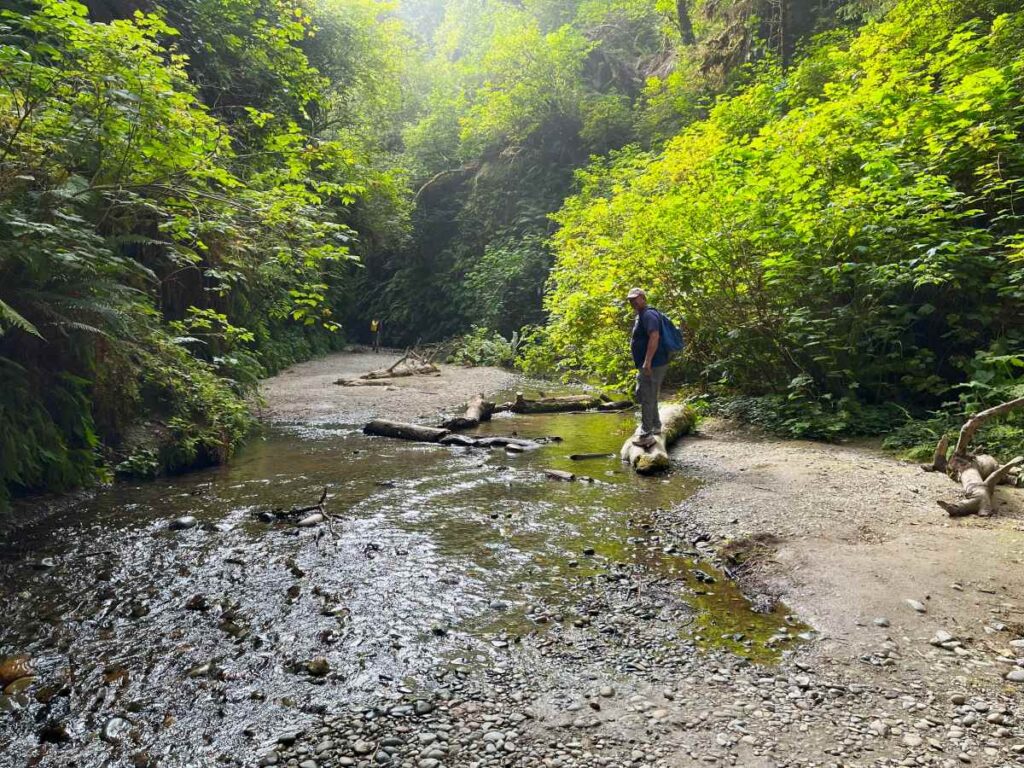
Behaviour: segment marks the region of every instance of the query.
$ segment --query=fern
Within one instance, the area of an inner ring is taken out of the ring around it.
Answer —
[[[36,327],[4,301],[0,300],[0,320],[8,326],[16,328],[42,339],[43,337]],[[5,334],[5,329],[0,325],[0,335]]]

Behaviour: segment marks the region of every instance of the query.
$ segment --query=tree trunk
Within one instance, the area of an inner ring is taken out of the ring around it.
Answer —
[[[446,420],[442,425],[444,428],[455,431],[473,428],[483,421],[489,421],[495,408],[495,403],[485,400],[482,395],[477,395],[469,402],[463,415]]]
[[[669,468],[668,448],[681,437],[693,429],[695,422],[694,411],[683,405],[667,405],[660,408],[659,413],[662,424],[662,434],[656,437],[654,445],[648,448],[639,447],[632,442],[639,434],[639,429],[623,444],[620,455],[623,461],[628,463],[640,474],[654,474]]]
[[[372,435],[424,442],[438,442],[450,433],[447,429],[381,419],[375,419],[364,426],[363,432],[368,435]]]
[[[681,37],[682,44],[689,46],[695,44],[695,37],[689,11],[687,4],[689,0],[676,0],[676,6],[677,24]]]

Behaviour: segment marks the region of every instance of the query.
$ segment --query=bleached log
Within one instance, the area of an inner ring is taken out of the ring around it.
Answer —
[[[640,428],[623,444],[620,454],[622,460],[630,465],[640,474],[653,474],[667,469],[669,465],[668,448],[681,437],[691,431],[695,424],[695,413],[685,405],[674,404],[660,407],[659,411],[662,427],[661,435],[656,436],[654,445],[647,448],[636,445],[633,441],[640,433]]]
[[[992,497],[996,486],[1007,478],[1010,472],[1024,463],[1024,457],[1019,456],[1002,465],[994,457],[986,455],[972,455],[968,453],[970,443],[978,429],[989,419],[1005,415],[1018,408],[1024,407],[1024,398],[1018,398],[982,411],[968,419],[962,427],[952,456],[947,460],[945,456],[945,437],[937,446],[933,463],[933,469],[944,469],[949,476],[962,484],[964,497],[954,502],[939,500],[938,503],[952,518],[972,514],[989,517],[993,511]]]

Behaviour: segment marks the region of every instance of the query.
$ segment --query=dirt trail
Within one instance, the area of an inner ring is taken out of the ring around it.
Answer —
[[[511,386],[516,378],[502,369],[486,367],[467,368],[443,365],[438,375],[395,378],[387,386],[347,387],[334,384],[340,378],[354,378],[371,370],[388,367],[399,359],[400,354],[390,349],[378,354],[359,350],[334,354],[293,366],[262,384],[261,391],[266,403],[263,418],[273,423],[323,424],[328,423],[361,423],[378,416],[409,421],[433,419],[439,410],[455,407],[481,392],[491,392]]]

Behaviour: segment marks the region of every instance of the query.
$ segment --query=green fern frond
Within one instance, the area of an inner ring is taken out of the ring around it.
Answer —
[[[43,339],[42,335],[34,325],[4,301],[0,300],[0,322],[9,326],[14,327]],[[5,329],[0,325],[0,335],[4,335]]]

